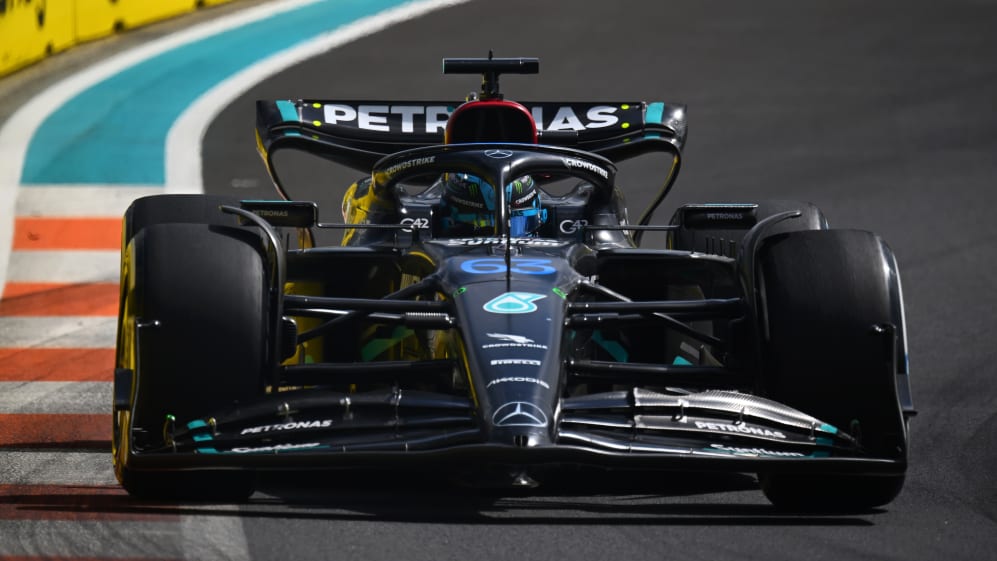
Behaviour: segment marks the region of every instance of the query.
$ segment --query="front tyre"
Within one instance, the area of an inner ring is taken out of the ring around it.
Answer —
[[[757,257],[759,281],[762,389],[766,396],[813,416],[859,438],[860,447],[869,457],[896,460],[902,471],[907,455],[907,431],[897,392],[896,334],[904,328],[895,314],[895,275],[893,254],[879,237],[866,231],[836,230],[816,230],[778,234],[763,241]],[[777,506],[794,510],[863,510],[887,504],[897,496],[904,483],[903,471],[892,474],[815,474],[771,473],[759,474],[763,492]]]
[[[250,471],[150,471],[133,469],[129,464],[130,455],[169,448],[164,436],[166,418],[173,418],[177,427],[264,394],[265,386],[275,360],[272,332],[270,281],[260,236],[252,230],[224,224],[217,202],[206,199],[199,206],[195,200],[164,197],[158,201],[145,200],[143,205],[167,215],[178,209],[185,220],[174,222],[151,221],[133,226],[123,252],[122,302],[119,319],[118,364],[121,374],[116,376],[114,423],[114,459],[117,479],[130,494],[143,498],[173,500],[241,500],[252,494],[256,475]],[[187,210],[191,205],[199,207],[194,214]],[[201,218],[202,213],[213,216],[209,221]]]

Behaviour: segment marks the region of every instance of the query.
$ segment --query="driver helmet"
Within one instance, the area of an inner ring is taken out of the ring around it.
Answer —
[[[442,177],[444,187],[442,197],[444,208],[442,220],[445,234],[458,235],[490,234],[494,231],[496,195],[491,185],[477,176],[464,173],[447,173]],[[506,199],[510,205],[510,236],[515,237],[524,237],[532,235],[544,224],[547,212],[541,208],[539,192],[532,177],[527,175],[516,179],[506,186]]]

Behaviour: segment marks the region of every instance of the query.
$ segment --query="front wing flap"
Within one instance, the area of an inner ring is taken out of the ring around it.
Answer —
[[[470,399],[425,392],[390,390],[348,394],[312,389],[273,394],[257,403],[214,416],[191,420],[164,423],[165,447],[130,451],[129,468],[156,470],[226,468],[270,469],[397,468],[508,465],[518,466],[564,464],[639,469],[745,471],[778,471],[898,475],[906,469],[906,458],[872,458],[853,437],[832,426],[780,404],[741,392],[711,391],[672,396],[636,388],[630,391],[612,392],[562,399],[560,418],[554,429],[554,445],[520,446],[490,442]]]

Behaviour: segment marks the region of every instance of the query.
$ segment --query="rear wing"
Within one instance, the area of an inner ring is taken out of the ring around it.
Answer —
[[[444,143],[444,133],[448,118],[461,103],[452,102],[347,100],[343,101],[309,100],[262,100],[257,102],[257,139],[260,152],[272,173],[271,157],[275,150],[289,148],[305,151],[363,172],[369,172],[377,161],[386,156],[403,150]],[[651,152],[670,152],[678,156],[684,144],[686,135],[685,106],[656,102],[521,102],[529,111],[536,123],[540,144],[570,147],[595,153],[615,162]]]

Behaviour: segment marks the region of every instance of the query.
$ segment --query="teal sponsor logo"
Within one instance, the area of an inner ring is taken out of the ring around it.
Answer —
[[[538,308],[534,302],[547,297],[544,295],[526,292],[506,292],[492,299],[483,305],[483,309],[488,312],[499,314],[523,314],[535,312]]]

